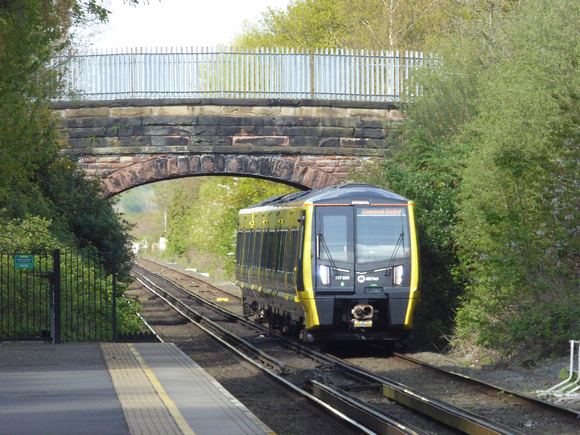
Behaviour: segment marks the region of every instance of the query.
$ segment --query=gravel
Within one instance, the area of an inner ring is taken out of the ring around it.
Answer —
[[[271,381],[246,364],[238,361],[230,355],[215,359],[217,352],[226,352],[211,340],[204,339],[198,334],[184,325],[183,335],[170,338],[215,378],[278,433],[308,433],[311,422],[316,427],[326,427],[330,430],[321,433],[342,433],[327,416],[302,404],[297,404],[295,399],[273,387]],[[426,351],[410,351],[409,356],[453,372],[473,377],[506,390],[523,394],[533,397],[538,397],[537,390],[544,390],[560,382],[560,374],[567,376],[570,362],[569,355],[565,354],[537,362],[532,366],[529,362],[534,360],[533,355],[527,357],[526,367],[505,361],[493,363],[493,355],[460,353],[448,354]],[[543,398],[566,408],[580,411],[580,395],[566,398],[551,397]],[[212,284],[236,294],[237,288],[230,283],[209,278]],[[169,266],[179,271],[207,281],[209,279],[176,265]],[[298,416],[287,421],[280,422],[281,408],[285,413]],[[380,357],[373,357],[377,360],[368,364],[376,364],[378,370],[385,361]],[[316,423],[319,419],[324,419],[325,425]],[[169,265],[163,265],[164,270]]]

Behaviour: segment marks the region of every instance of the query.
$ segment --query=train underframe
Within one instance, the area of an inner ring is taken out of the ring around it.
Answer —
[[[347,341],[363,340],[382,341],[402,341],[410,337],[411,329],[405,329],[400,314],[402,301],[390,301],[386,299],[354,299],[320,298],[316,300],[320,323],[319,328],[305,329],[304,312],[299,304],[286,301],[282,302],[276,301],[274,297],[257,299],[244,297],[243,304],[244,316],[260,323],[267,323],[270,328],[285,335],[297,336],[306,342]]]

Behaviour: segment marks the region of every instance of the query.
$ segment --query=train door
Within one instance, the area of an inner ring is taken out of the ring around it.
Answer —
[[[345,294],[354,292],[354,207],[348,207],[316,206],[314,239],[315,249],[314,270],[317,294]]]

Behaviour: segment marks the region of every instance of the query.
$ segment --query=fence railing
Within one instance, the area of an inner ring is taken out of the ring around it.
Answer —
[[[53,66],[60,68],[66,84],[66,99],[107,100],[135,98],[190,98],[299,99],[398,102],[404,93],[407,80],[412,72],[423,65],[423,54],[419,52],[354,50],[342,49],[309,50],[272,48],[241,49],[237,48],[191,48],[130,48],[132,49],[97,50],[55,59]]]
[[[17,253],[0,251],[0,340],[38,340],[55,342],[114,341],[117,334],[116,311],[116,292],[115,253],[83,251],[76,252],[56,250],[52,252],[35,252]],[[114,269],[107,272],[105,264],[110,264]]]

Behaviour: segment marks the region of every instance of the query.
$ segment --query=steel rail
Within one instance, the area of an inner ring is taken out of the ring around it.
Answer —
[[[315,351],[311,348],[283,336],[274,335],[272,330],[257,323],[249,320],[244,317],[231,312],[217,304],[202,297],[189,290],[185,289],[179,284],[170,280],[170,279],[147,269],[142,266],[137,267],[146,270],[150,274],[172,285],[188,296],[200,303],[210,308],[221,315],[228,317],[230,320],[238,322],[251,329],[254,329],[275,339],[303,355],[324,363],[333,363],[334,360],[323,354]],[[221,290],[201,280],[198,280],[209,286]]]
[[[355,376],[372,384],[380,385],[384,396],[420,413],[428,416],[444,424],[469,434],[479,435],[486,434],[515,434],[520,433],[510,428],[454,406],[429,397],[395,381],[378,376],[359,367],[353,366],[333,357],[315,351],[284,337],[276,337],[280,342],[290,346],[303,354],[339,367]],[[201,303],[211,306],[231,318],[250,325],[254,328],[259,326],[199,296],[193,295]],[[189,295],[193,294],[165,277],[153,272],[148,272],[162,279]],[[340,393],[346,395],[346,391]]]
[[[316,380],[312,380],[313,395],[359,421],[363,422],[365,426],[374,431],[381,434],[420,434],[425,432],[413,427],[401,420],[391,416],[387,416],[381,411],[349,395],[345,391],[322,384]]]
[[[262,371],[275,381],[303,397],[312,403],[335,416],[345,423],[364,434],[371,435],[375,433],[345,414],[334,408],[320,399],[301,389],[265,366],[261,363],[250,357],[232,345],[227,341],[207,328],[199,322],[192,318],[171,302],[168,298],[177,299],[170,295],[163,296],[138,278],[136,278],[139,283],[174,309],[181,315],[216,340],[222,345],[246,361]],[[243,347],[255,355],[263,355],[263,352],[246,343]],[[239,338],[226,331],[226,333],[238,343]],[[195,311],[178,301],[187,311]],[[205,323],[214,324],[211,320],[205,319]],[[160,287],[149,281],[153,286]],[[415,433],[413,432],[400,432],[403,433]],[[148,279],[142,275],[143,279]],[[200,314],[199,318],[204,318]]]
[[[428,363],[424,362],[402,354],[394,353],[393,355],[397,358],[410,362],[419,366],[426,367],[437,372],[455,379],[475,385],[484,387],[494,391],[497,393],[515,397],[543,409],[549,410],[550,412],[561,415],[566,418],[576,421],[580,421],[580,412],[553,404],[553,403],[502,388],[484,381],[477,379],[458,373],[446,370]]]
[[[370,383],[377,383],[381,385],[382,394],[386,397],[423,414],[427,415],[440,422],[469,434],[477,435],[488,434],[501,434],[508,435],[522,433],[501,424],[449,404],[427,396],[420,392],[395,381],[379,376],[364,369],[333,358],[335,364],[349,370]]]
[[[244,340],[232,334],[216,323],[204,316],[200,314],[173,296],[167,293],[163,296],[156,291],[140,279],[136,278],[141,284],[151,292],[162,299],[186,319],[195,324],[216,339],[221,336],[220,341],[227,342],[230,349],[232,343],[227,341],[224,337],[232,341],[237,345],[242,347],[265,361],[267,361],[272,368],[278,367],[281,373],[287,373],[287,369],[284,363],[266,354],[262,351]],[[150,284],[159,288],[146,277],[141,275],[143,279],[147,280]],[[183,308],[184,309],[191,314],[184,313]],[[191,318],[192,314],[195,318]]]

